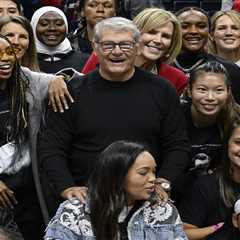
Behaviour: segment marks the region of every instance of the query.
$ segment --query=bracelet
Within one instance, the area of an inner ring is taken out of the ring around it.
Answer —
[[[62,72],[59,73],[55,76],[63,76],[65,83],[68,83],[71,77],[68,75]]]

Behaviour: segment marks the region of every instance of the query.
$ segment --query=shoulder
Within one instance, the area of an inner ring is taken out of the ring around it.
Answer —
[[[85,210],[87,209],[85,204],[76,199],[71,199],[73,200],[68,200],[62,203],[57,211],[56,215],[54,217],[50,222],[48,226],[48,230],[52,228],[53,229],[55,229],[63,227],[77,235],[86,236],[93,236],[93,233],[90,221],[90,217],[88,212]]]
[[[170,82],[161,76],[159,76],[150,72],[136,67],[135,77],[137,78],[138,82],[140,82],[140,81],[146,86],[152,87],[156,90],[154,91],[159,91],[165,94],[171,92],[176,92],[175,88],[174,88]]]
[[[81,51],[72,50],[71,52],[67,54],[67,57],[72,57],[70,58],[78,59],[87,60],[89,58],[89,54],[81,52]]]
[[[226,68],[229,73],[230,74],[234,74],[236,71],[239,75],[240,70],[239,66],[234,63],[230,61],[228,61],[217,56],[211,55],[212,54],[207,54],[207,59],[210,61],[216,61],[222,64]]]
[[[161,76],[165,77],[165,74],[167,78],[167,76],[171,75],[169,76],[175,76],[173,77],[178,78],[186,80],[187,78],[187,77],[184,72],[179,69],[168,64],[162,63],[160,69],[160,73],[159,71],[160,76]]]
[[[148,225],[165,224],[180,224],[181,222],[178,212],[175,206],[170,202],[169,202],[164,205],[158,204],[150,205],[144,208],[143,214],[144,216],[144,220]]]

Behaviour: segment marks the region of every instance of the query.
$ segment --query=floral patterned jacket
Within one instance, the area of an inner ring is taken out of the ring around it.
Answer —
[[[171,203],[167,203],[165,206],[157,205],[150,205],[150,202],[146,201],[132,216],[127,226],[128,236],[128,240],[155,240],[159,239],[164,240],[188,240],[182,228],[182,223],[177,210]],[[90,220],[90,213],[88,203],[85,204],[76,199],[70,201],[68,200],[61,204],[56,214],[47,227],[44,239],[47,240],[96,240],[93,231]]]

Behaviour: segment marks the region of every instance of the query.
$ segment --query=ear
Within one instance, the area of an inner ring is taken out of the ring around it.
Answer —
[[[233,213],[232,216],[232,223],[235,228],[238,228],[238,221],[237,223],[238,218],[237,214]]]

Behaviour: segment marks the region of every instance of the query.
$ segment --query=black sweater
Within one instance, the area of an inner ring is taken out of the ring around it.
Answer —
[[[114,141],[122,139],[147,143],[150,147],[158,165],[159,175],[168,179],[172,180],[183,171],[188,163],[189,144],[187,139],[184,120],[176,91],[168,82],[152,74],[136,68],[134,76],[126,82],[113,82],[103,79],[97,70],[89,74],[70,82],[72,86],[71,93],[75,100],[70,109],[62,114],[50,112],[47,121],[47,126],[41,137],[39,148],[40,158],[44,168],[59,193],[66,188],[77,185],[85,185],[98,157],[99,153],[107,146]]]

